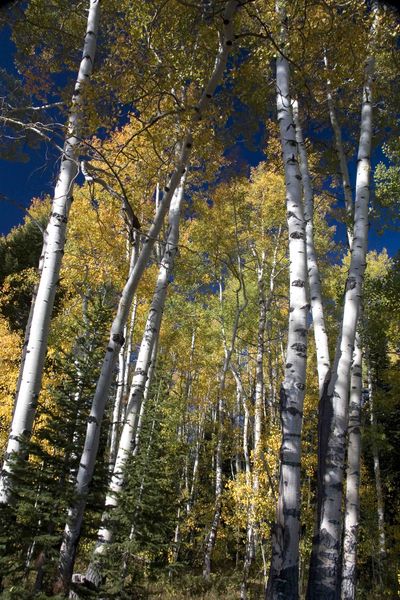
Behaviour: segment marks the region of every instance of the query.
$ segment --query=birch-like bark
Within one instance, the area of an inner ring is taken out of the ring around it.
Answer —
[[[125,354],[124,347],[122,346],[119,353],[118,360],[118,370],[116,384],[116,391],[110,427],[109,452],[109,458],[108,465],[109,473],[112,474],[115,462],[118,442],[121,419],[122,400],[124,384],[125,372],[127,366],[126,362],[127,358]],[[126,335],[126,326],[124,329],[124,338]]]
[[[356,566],[359,520],[360,504],[359,492],[360,482],[361,440],[361,407],[362,385],[362,353],[360,336],[357,332],[355,340],[355,347],[351,372],[348,431],[347,467],[345,509],[342,574],[341,581],[341,600],[355,600],[356,594]]]
[[[144,413],[154,375],[158,353],[158,345],[159,331],[154,341],[148,370],[148,375],[143,394],[143,398],[140,407],[139,413],[136,424],[134,428],[134,447],[132,452],[132,456],[137,456],[139,449],[140,435],[141,435]],[[129,400],[128,405],[129,407]]]
[[[92,561],[87,570],[86,579],[97,587],[100,580],[100,573],[101,567],[96,559],[103,553],[106,545],[111,543],[113,536],[113,531],[109,524],[110,513],[118,506],[120,496],[126,477],[126,464],[132,453],[138,419],[148,378],[152,353],[161,325],[169,280],[178,246],[180,213],[184,195],[184,175],[180,186],[176,192],[172,201],[169,213],[169,230],[163,257],[160,266],[154,293],[147,320],[138,356],[127,407],[126,416],[120,439],[114,468],[105,502],[105,509],[97,538],[97,542]]]
[[[281,387],[281,409],[282,435],[279,492],[275,525],[272,536],[273,543],[270,573],[266,595],[269,600],[298,600],[299,565],[300,505],[300,472],[302,417],[306,382],[307,338],[307,315],[309,308],[307,296],[307,258],[305,238],[305,226],[302,203],[302,191],[300,170],[297,156],[298,152],[290,91],[290,74],[288,60],[279,53],[276,64],[277,92],[277,107],[285,175],[288,232],[289,236],[290,284],[288,339],[284,380]],[[286,16],[283,3],[278,2],[277,9],[282,22],[281,42],[284,49],[286,45]]]
[[[185,171],[188,158],[192,147],[191,134],[187,134],[178,163],[166,189],[165,195],[147,237],[144,241],[136,263],[125,284],[111,329],[110,336],[96,388],[88,420],[84,444],[75,486],[75,500],[68,510],[68,516],[60,552],[59,570],[60,574],[60,589],[67,589],[71,580],[77,544],[79,538],[89,485],[92,479],[100,438],[100,429],[111,385],[115,364],[124,341],[123,334],[134,295],[151,253],[152,248],[161,228],[165,213],[169,205],[171,195],[175,190],[180,178]]]
[[[54,194],[50,219],[46,229],[41,262],[41,272],[33,307],[21,378],[19,384],[19,388],[0,480],[0,504],[9,504],[12,500],[12,484],[13,462],[14,458],[22,458],[23,449],[21,445],[22,440],[29,440],[35,416],[41,384],[51,318],[64,248],[69,211],[73,196],[74,182],[78,173],[78,158],[80,146],[80,130],[82,115],[81,97],[92,73],[96,49],[97,34],[100,12],[100,0],[90,0],[83,52],[71,104],[71,108],[67,126],[68,136],[64,143],[60,168]]]
[[[319,397],[322,398],[324,387],[328,380],[330,375],[330,363],[328,337],[326,331],[320,278],[314,242],[313,222],[314,206],[314,197],[312,183],[308,163],[307,152],[300,123],[298,102],[293,100],[293,116],[296,129],[296,139],[298,148],[300,167],[300,172],[302,179],[304,198],[304,211],[308,276],[310,292],[310,300],[312,315],[317,358],[317,366],[319,386]]]
[[[341,516],[343,478],[348,417],[348,398],[350,379],[350,371],[361,299],[367,247],[370,174],[370,158],[372,134],[372,87],[374,71],[374,56],[369,56],[366,63],[361,114],[361,128],[358,155],[354,219],[354,233],[350,266],[346,286],[341,330],[331,377],[326,391],[331,413],[327,414],[328,422],[322,489],[319,494],[318,531],[314,539],[307,594],[308,600],[331,600],[339,594],[340,557],[342,520]],[[373,29],[376,25],[375,19]]]
[[[68,588],[71,578],[77,544],[79,537],[88,490],[92,477],[98,449],[101,423],[112,380],[112,375],[119,351],[124,342],[123,332],[135,292],[147,263],[173,196],[180,180],[186,169],[192,148],[192,130],[195,124],[200,121],[207,106],[223,76],[229,54],[234,44],[233,18],[240,5],[239,0],[228,0],[223,16],[224,31],[212,73],[195,109],[188,128],[181,144],[181,154],[174,171],[167,185],[153,224],[144,240],[143,245],[136,264],[126,283],[122,293],[117,312],[112,325],[109,339],[88,422],[84,447],[76,484],[76,499],[73,506],[69,508],[67,522],[60,554],[60,579]]]
[[[112,474],[114,467],[118,445],[122,416],[122,402],[128,378],[128,374],[130,355],[130,349],[134,324],[135,314],[135,310],[132,311],[129,334],[130,338],[127,349],[121,346],[118,357],[118,364],[117,387],[112,416],[112,420],[110,430],[109,455],[109,472]],[[135,234],[135,239],[130,258],[130,265],[129,272],[133,270],[137,259],[139,243],[139,236]],[[125,340],[128,334],[127,329],[127,324],[125,324],[123,335]]]

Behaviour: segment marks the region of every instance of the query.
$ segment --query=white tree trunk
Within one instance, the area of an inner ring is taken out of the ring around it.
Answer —
[[[361,299],[367,247],[370,174],[370,158],[372,134],[372,88],[374,69],[374,59],[371,55],[366,63],[361,114],[361,129],[358,154],[354,219],[354,233],[351,260],[345,293],[341,332],[327,392],[331,412],[328,425],[328,434],[326,442],[325,462],[323,487],[319,500],[320,509],[319,514],[318,532],[314,539],[307,595],[310,600],[330,600],[338,595],[340,567],[342,489],[348,416],[348,400],[350,377],[350,371]]]
[[[158,352],[158,334],[153,344],[153,346],[148,371],[148,377],[146,382],[142,401],[140,405],[139,416],[138,414],[137,422],[134,428],[134,447],[132,453],[133,457],[138,454],[140,438],[142,427],[144,412],[147,400],[149,396],[150,388],[152,382],[156,364]],[[128,406],[131,404],[128,400]]]
[[[0,481],[0,503],[11,503],[13,459],[21,456],[21,439],[29,440],[35,416],[41,385],[51,317],[63,254],[69,210],[73,197],[74,182],[78,173],[77,161],[80,149],[81,99],[84,88],[89,81],[92,72],[96,49],[96,44],[100,10],[100,0],[90,0],[90,4],[82,58],[72,98],[71,109],[67,127],[68,135],[64,143],[63,153],[52,205],[52,211],[46,231],[41,262],[41,273],[33,308],[29,334],[18,393]]]
[[[109,466],[108,466],[110,474],[112,474],[115,462],[118,443],[121,420],[122,401],[124,386],[125,372],[127,368],[125,350],[123,346],[122,346],[119,353],[118,360],[118,370],[116,384],[116,391],[110,426],[109,443]],[[126,337],[126,325],[124,331],[124,337]]]
[[[93,557],[85,578],[97,587],[100,576],[100,565],[95,564],[97,559],[103,552],[106,544],[112,543],[113,531],[109,525],[110,512],[118,506],[120,494],[125,481],[127,461],[132,454],[138,418],[148,378],[150,363],[154,346],[158,337],[162,319],[169,280],[178,246],[179,234],[179,221],[184,192],[184,175],[181,184],[177,190],[171,203],[169,214],[169,230],[163,257],[160,266],[154,293],[143,336],[137,360],[136,367],[131,386],[125,420],[120,438],[116,460],[105,502],[105,507]]]
[[[118,357],[117,389],[114,404],[110,429],[109,454],[109,472],[112,474],[114,467],[118,445],[122,416],[122,402],[125,391],[127,387],[130,356],[134,323],[136,311],[134,306],[132,312],[128,335],[127,328],[127,324],[125,324],[123,334],[124,340],[129,335],[128,347],[121,346]],[[139,239],[137,235],[131,252],[129,273],[133,270],[137,259],[139,244]]]
[[[312,184],[308,164],[308,159],[301,126],[297,101],[293,101],[293,116],[296,128],[296,139],[298,147],[299,156],[304,195],[304,211],[307,257],[307,263],[310,294],[310,300],[317,357],[317,366],[319,386],[319,396],[322,397],[325,385],[329,379],[330,371],[330,363],[328,337],[326,331],[320,278],[314,242],[313,225],[314,201]]]
[[[371,370],[369,367],[368,372],[368,384],[369,398],[370,420],[372,432],[372,449],[374,468],[375,482],[377,503],[378,523],[379,547],[379,559],[381,574],[382,575],[383,563],[386,557],[386,544],[385,531],[384,508],[380,468],[380,464],[378,447],[376,441],[377,429],[377,425],[374,408],[374,394]]]
[[[277,107],[285,175],[288,232],[289,237],[290,284],[288,339],[284,379],[281,389],[281,411],[282,435],[279,492],[275,526],[273,532],[273,544],[270,574],[267,589],[267,599],[272,600],[284,598],[288,600],[298,600],[300,515],[300,479],[301,439],[303,408],[306,382],[307,336],[307,315],[309,308],[307,296],[307,258],[305,238],[305,226],[302,203],[302,191],[300,170],[297,156],[298,152],[290,92],[290,74],[288,60],[279,53],[276,64],[277,76]],[[286,36],[285,26],[286,18],[284,9],[278,4],[278,11],[282,20],[282,43],[285,48]]]
[[[351,372],[348,430],[347,467],[346,488],[344,532],[341,592],[341,600],[355,600],[356,594],[356,564],[359,520],[360,504],[359,492],[360,482],[361,438],[361,407],[362,385],[362,355],[361,342],[358,332],[355,339],[355,347]]]
[[[180,158],[167,187],[164,198],[155,217],[154,221],[144,242],[136,263],[127,280],[120,299],[117,312],[112,325],[110,335],[99,378],[97,384],[87,425],[86,435],[75,487],[75,500],[68,510],[68,516],[61,547],[59,568],[60,574],[60,586],[62,581],[67,587],[71,579],[77,543],[79,538],[89,485],[92,479],[100,438],[100,429],[111,384],[114,368],[120,349],[124,342],[123,331],[127,321],[133,297],[145,268],[155,241],[158,235],[173,193],[186,167],[187,162],[192,146],[192,137],[189,133],[185,138]]]

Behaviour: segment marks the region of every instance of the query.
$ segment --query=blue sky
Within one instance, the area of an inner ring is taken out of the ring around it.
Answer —
[[[42,144],[39,150],[26,149],[30,159],[27,163],[22,163],[0,160],[0,234],[7,234],[12,227],[21,223],[24,217],[24,207],[28,208],[32,197],[42,197],[52,193],[57,171],[57,153],[51,146]],[[379,224],[371,223],[369,242],[369,248],[380,252],[385,246],[391,256],[400,251],[400,234],[396,232],[386,231],[383,236],[378,234]],[[10,38],[11,34],[10,28],[6,26],[0,30],[0,68],[6,69],[10,74],[17,75],[13,62],[15,47]],[[228,154],[233,154],[240,157],[240,162],[246,162],[252,167],[263,158],[263,152],[251,151],[246,148],[241,139],[237,144],[229,149]],[[344,227],[338,225],[336,238],[338,242],[345,241],[345,232]],[[375,164],[383,159],[381,151],[377,149],[372,159]],[[351,176],[355,179],[354,165],[351,165]]]

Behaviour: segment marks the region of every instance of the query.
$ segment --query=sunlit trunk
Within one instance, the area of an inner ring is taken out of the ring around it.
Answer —
[[[281,388],[281,411],[282,433],[279,493],[275,523],[272,536],[272,555],[270,572],[266,595],[269,600],[276,600],[284,598],[288,600],[298,600],[299,566],[300,504],[300,472],[302,419],[306,380],[307,338],[307,316],[309,309],[307,294],[307,257],[305,239],[305,224],[302,203],[302,189],[298,158],[298,147],[293,118],[290,91],[290,72],[287,58],[278,53],[276,65],[277,107],[285,175],[288,232],[289,236],[290,283],[288,340],[285,365],[285,376]],[[282,22],[281,31],[281,44],[286,49],[286,15],[282,4],[278,2],[277,9]]]
[[[110,514],[118,505],[120,496],[126,477],[126,464],[132,453],[140,410],[149,375],[150,365],[153,349],[159,334],[166,299],[169,280],[178,246],[179,234],[179,222],[184,193],[184,176],[181,184],[176,192],[172,201],[169,213],[169,231],[162,260],[160,266],[156,284],[141,344],[131,385],[125,419],[121,434],[114,468],[105,502],[105,511],[102,518],[102,523],[98,533],[98,539],[92,562],[88,569],[86,579],[97,586],[100,581],[97,572],[101,570],[94,563],[104,550],[105,545],[111,543],[113,536],[113,531],[108,523]]]
[[[361,114],[361,129],[357,165],[354,219],[354,233],[350,266],[346,286],[341,330],[331,377],[326,393],[330,409],[326,416],[328,433],[324,453],[324,463],[322,488],[319,492],[318,531],[314,539],[310,570],[309,584],[307,593],[310,600],[332,600],[339,592],[342,520],[342,494],[348,415],[348,401],[350,378],[350,371],[361,299],[367,247],[368,227],[368,209],[370,193],[370,161],[372,130],[372,88],[374,69],[374,59],[371,55],[366,63]]]
[[[40,266],[40,280],[36,290],[27,328],[28,338],[25,342],[22,369],[18,384],[18,392],[15,403],[14,413],[0,480],[0,503],[11,503],[12,487],[13,459],[22,458],[23,448],[22,442],[29,440],[36,413],[41,384],[51,318],[64,249],[69,211],[73,197],[74,183],[78,173],[78,158],[80,151],[80,132],[82,116],[82,108],[81,99],[84,88],[88,84],[92,72],[96,49],[97,34],[100,12],[100,0],[91,0],[89,8],[83,53],[72,99],[70,113],[67,126],[68,135],[65,141],[52,206],[52,210],[46,230]]]

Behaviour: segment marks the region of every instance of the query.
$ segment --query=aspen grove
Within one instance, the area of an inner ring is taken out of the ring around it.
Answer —
[[[5,2],[0,8],[0,36],[5,50],[0,59],[0,196],[3,220],[0,241],[0,597],[6,599],[161,599],[370,600],[400,596],[399,448],[400,406],[400,241],[399,237],[400,141],[400,14],[389,3],[361,0],[149,0],[141,3],[122,0]]]

